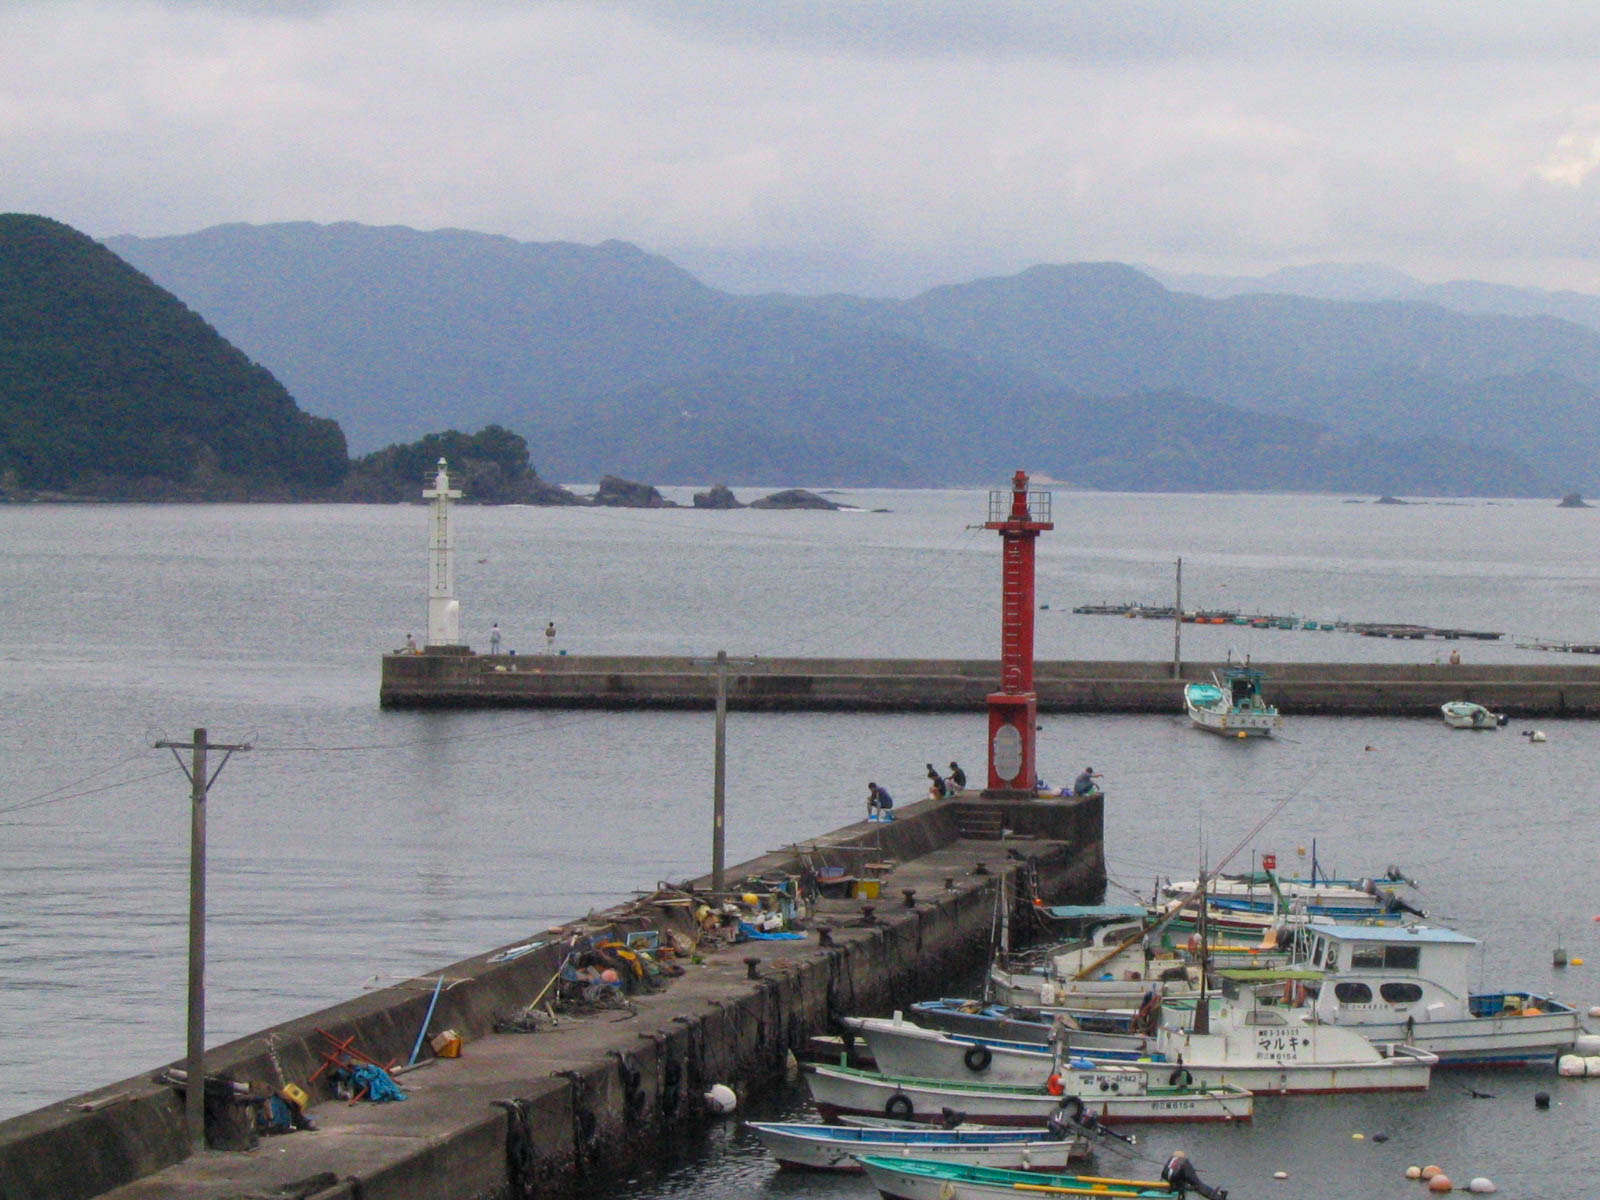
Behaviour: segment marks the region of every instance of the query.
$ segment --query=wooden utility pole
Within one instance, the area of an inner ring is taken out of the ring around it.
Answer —
[[[204,964],[205,960],[206,802],[209,786],[226,765],[233,752],[252,749],[249,744],[210,744],[205,728],[195,728],[191,743],[157,741],[154,748],[169,748],[191,782],[191,825],[188,981],[185,1116],[191,1152],[205,1150],[204,1105],[205,1078],[204,1065]],[[226,752],[215,772],[208,773],[207,754],[212,749]],[[191,763],[187,767],[178,753],[179,749],[191,750]]]
[[[1182,561],[1181,556],[1176,560],[1176,574],[1174,614],[1173,678],[1181,678],[1181,630],[1183,613],[1182,606]]]
[[[713,839],[712,858],[712,889],[714,894],[721,894],[725,887],[725,809],[727,681],[728,657],[726,650],[719,650],[716,657],[716,696]]]

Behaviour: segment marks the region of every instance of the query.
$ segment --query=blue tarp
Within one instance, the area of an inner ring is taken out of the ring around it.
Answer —
[[[739,928],[741,936],[748,940],[803,940],[804,934],[793,932],[763,932],[746,922],[740,921]]]

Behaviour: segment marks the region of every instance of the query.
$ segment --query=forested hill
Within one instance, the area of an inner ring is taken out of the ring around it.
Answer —
[[[96,241],[55,220],[27,214],[0,214],[0,492],[156,499],[291,498],[324,494],[339,484],[348,468],[344,435],[335,421],[307,415],[267,370],[252,362],[184,304]]]

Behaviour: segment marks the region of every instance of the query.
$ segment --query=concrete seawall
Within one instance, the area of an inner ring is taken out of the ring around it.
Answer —
[[[506,707],[709,708],[715,703],[713,672],[687,657],[421,655],[385,655],[379,698],[385,707]],[[1256,664],[1266,675],[1266,694],[1286,714],[1437,717],[1441,703],[1468,699],[1519,717],[1600,717],[1600,666],[1334,663]],[[745,711],[982,711],[986,695],[998,687],[998,666],[988,660],[841,659],[772,659],[737,666],[728,673],[728,704]],[[1183,682],[1209,681],[1217,663],[1187,663],[1176,680],[1169,662],[1048,661],[1035,664],[1038,705],[1042,712],[1181,713]]]
[[[271,1195],[317,1200],[455,1200],[562,1195],[606,1170],[622,1170],[656,1152],[664,1139],[706,1119],[699,1096],[714,1081],[755,1088],[781,1070],[787,1054],[842,1015],[879,1012],[936,993],[987,958],[998,882],[1023,875],[1051,900],[1098,901],[1105,883],[1100,800],[1042,802],[988,801],[969,796],[905,806],[891,825],[859,823],[804,844],[804,851],[843,864],[891,863],[879,901],[820,900],[811,926],[829,926],[831,946],[813,932],[801,941],[748,942],[715,950],[660,992],[635,997],[637,1016],[570,1019],[535,1035],[493,1033],[495,1015],[520,1010],[540,994],[565,956],[565,933],[577,931],[663,929],[672,916],[643,900],[535,936],[550,944],[496,964],[490,952],[450,965],[429,1030],[456,1029],[467,1041],[462,1055],[399,1077],[410,1098],[402,1103],[349,1105],[331,1098],[325,1077],[313,1082],[331,1034],[383,1062],[408,1059],[426,1014],[437,976],[429,974],[208,1051],[208,1069],[268,1094],[286,1082],[310,1088],[318,1130],[264,1140],[256,1154],[211,1150],[186,1158],[181,1098],[147,1073],[0,1124],[0,1195],[9,1200],[149,1199],[181,1195],[192,1200]],[[790,847],[729,869],[730,882],[799,873],[801,847]],[[1025,886],[1011,886],[1018,927],[1026,927]]]

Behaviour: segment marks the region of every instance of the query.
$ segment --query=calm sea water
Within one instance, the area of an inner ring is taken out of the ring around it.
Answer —
[[[707,866],[712,729],[709,714],[383,713],[376,706],[379,654],[425,626],[426,532],[420,508],[273,506],[0,508],[0,693],[5,701],[0,806],[6,896],[0,912],[0,1116],[15,1114],[182,1056],[189,785],[159,741],[206,725],[214,741],[252,742],[216,779],[210,805],[209,1027],[213,1045],[461,957]],[[1600,876],[1592,816],[1600,773],[1600,725],[1551,723],[1543,746],[1508,731],[1468,736],[1431,721],[1293,720],[1276,743],[1235,745],[1191,731],[1178,717],[1046,717],[1040,755],[1047,777],[1065,779],[1089,762],[1106,775],[1114,898],[1242,847],[1293,861],[1315,841],[1325,866],[1362,874],[1396,862],[1423,882],[1422,902],[1437,918],[1482,938],[1481,981],[1550,989],[1583,1006],[1600,1000]],[[460,509],[458,576],[467,639],[482,647],[495,620],[513,649],[540,654],[547,620],[569,652],[994,656],[998,640],[998,548],[979,492],[860,492],[844,498],[888,513]],[[1459,644],[1469,661],[1566,661],[1514,645],[1528,636],[1600,642],[1600,513],[1529,502],[1372,506],[1327,498],[1060,494],[1040,551],[1039,657],[1164,659],[1173,651],[1168,623],[1071,615],[1086,600],[1167,602],[1181,554],[1186,604],[1502,630],[1503,642]],[[1486,1173],[1511,1197],[1583,1195],[1600,1085],[1513,1071],[1488,1077],[1441,1075],[1426,1098],[1263,1101],[1254,1128],[1154,1134],[1152,1156],[1180,1143],[1236,1196],[1411,1196],[1404,1165],[1437,1160],[1459,1179]],[[734,715],[730,719],[730,851],[733,861],[856,818],[868,777],[917,795],[924,761],[982,763],[982,716]],[[732,1125],[709,1133],[702,1153],[636,1183],[636,1195],[865,1196],[865,1185],[780,1176]],[[1320,633],[1185,627],[1185,658],[1430,661],[1449,647]],[[1597,966],[1552,970],[1556,942]],[[1290,801],[1255,839],[1246,834],[1285,796]],[[1534,1112],[1535,1090],[1557,1098],[1551,1112]]]

